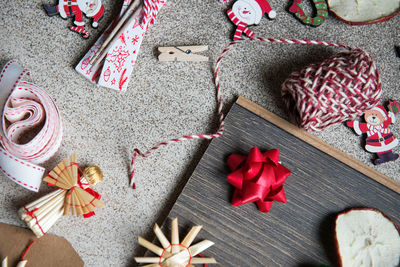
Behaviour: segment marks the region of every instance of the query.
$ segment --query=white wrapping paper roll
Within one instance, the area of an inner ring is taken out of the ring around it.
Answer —
[[[97,85],[120,91],[125,91],[129,82],[144,36],[149,26],[154,23],[159,10],[164,6],[167,0],[144,0],[144,5],[142,10],[136,18],[128,24],[126,30],[120,36],[116,36],[116,40],[113,44],[103,62],[92,68],[90,61],[102,45],[116,24],[116,20],[109,26],[81,60],[76,67],[75,70],[89,80]],[[121,18],[133,0],[124,0],[120,15]]]

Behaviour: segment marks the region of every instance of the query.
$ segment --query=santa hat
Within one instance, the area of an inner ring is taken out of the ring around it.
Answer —
[[[242,1],[247,3],[248,4],[255,10],[256,14],[256,19],[255,24],[259,24],[262,17],[265,13],[267,13],[269,18],[273,20],[276,16],[276,12],[273,10],[271,8],[267,0],[242,0]]]
[[[98,21],[100,20],[104,13],[104,7],[101,3],[101,6],[99,10],[98,9],[97,13],[92,16],[93,18],[92,26],[93,28],[97,28],[98,26]]]
[[[386,119],[388,118],[388,114],[384,107],[382,105],[379,105],[375,106],[375,107],[370,110],[372,110],[380,112],[382,116]]]

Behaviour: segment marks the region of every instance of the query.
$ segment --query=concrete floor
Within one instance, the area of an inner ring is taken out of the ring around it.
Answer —
[[[213,0],[182,0],[168,1],[160,12],[156,23],[147,31],[127,92],[121,93],[105,88],[98,88],[76,73],[73,68],[119,11],[123,1],[103,0],[106,12],[97,31],[87,26],[92,35],[87,41],[67,29],[73,20],[64,21],[59,17],[48,17],[41,6],[46,0],[17,1],[3,0],[0,4],[1,15],[0,23],[0,66],[14,57],[24,67],[31,71],[31,81],[45,89],[55,100],[62,113],[65,129],[63,144],[57,154],[42,166],[51,169],[58,162],[75,151],[82,165],[97,164],[104,171],[104,181],[94,188],[102,195],[107,206],[90,219],[67,217],[60,219],[50,232],[68,239],[81,256],[87,266],[135,266],[133,257],[144,253],[137,245],[137,235],[151,237],[151,227],[157,221],[162,221],[206,148],[208,141],[196,141],[174,144],[153,153],[151,157],[137,162],[137,191],[128,187],[128,174],[131,152],[134,147],[145,149],[159,141],[184,134],[212,131],[216,125],[216,105],[212,71],[216,59],[232,37],[234,28],[225,15],[229,5]],[[331,48],[290,45],[245,43],[229,53],[222,66],[221,77],[224,100],[229,106],[240,94],[281,116],[287,118],[280,95],[281,84],[290,73],[311,63],[320,61],[340,50]],[[394,44],[400,45],[399,30],[400,15],[384,23],[362,26],[352,26],[342,23],[331,16],[318,28],[303,26],[286,11],[290,1],[270,0],[270,4],[277,12],[277,18],[273,21],[263,18],[260,25],[253,28],[257,35],[265,37],[314,39],[342,43],[363,49],[371,53],[380,72],[384,93],[383,100],[400,98],[398,81],[400,61],[394,51]],[[43,185],[39,194],[25,190],[1,175],[0,184],[0,222],[23,226],[16,213],[19,207],[55,189]],[[316,135],[320,138],[358,159],[372,166],[370,161],[373,155],[365,152],[361,146],[362,138],[343,125],[336,125]],[[160,63],[157,59],[157,46],[208,45],[210,62],[176,62]],[[374,168],[399,181],[400,160]],[[400,136],[400,123],[390,127],[396,136]]]

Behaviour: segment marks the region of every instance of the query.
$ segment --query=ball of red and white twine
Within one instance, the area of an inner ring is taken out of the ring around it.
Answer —
[[[220,63],[226,54],[233,46],[246,40],[270,43],[313,45],[319,45],[343,48],[347,50],[325,60],[318,64],[312,64],[290,75],[282,86],[282,97],[289,111],[290,115],[298,125],[306,130],[320,131],[330,125],[358,117],[367,110],[372,108],[381,100],[382,90],[378,72],[370,55],[361,49],[351,47],[341,44],[310,40],[261,38],[242,39],[231,42],[222,52],[217,61],[214,75],[216,87],[216,95],[218,108],[219,126],[216,132],[209,134],[191,134],[159,143],[143,153],[135,147],[132,159],[130,171],[131,186],[136,189],[134,176],[135,172],[135,161],[138,156],[147,157],[155,150],[170,143],[196,139],[213,139],[221,136],[224,131],[224,115],[222,111],[222,93],[219,78]]]
[[[365,111],[374,107],[381,100],[382,90],[378,72],[370,55],[360,49],[352,49],[347,47],[349,51],[339,53],[319,64],[312,64],[304,68],[300,71],[293,72],[282,85],[282,96],[291,117],[300,127],[306,130],[316,131],[320,131],[333,124],[338,123],[361,116]]]

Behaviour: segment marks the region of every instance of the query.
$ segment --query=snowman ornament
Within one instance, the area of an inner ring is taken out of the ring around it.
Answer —
[[[230,19],[237,27],[233,39],[236,40],[241,39],[242,33],[243,33],[249,37],[253,37],[255,33],[248,29],[248,25],[256,25],[260,23],[261,19],[266,12],[271,20],[276,17],[276,11],[272,10],[267,0],[237,0],[233,5],[231,9],[226,13]]]

